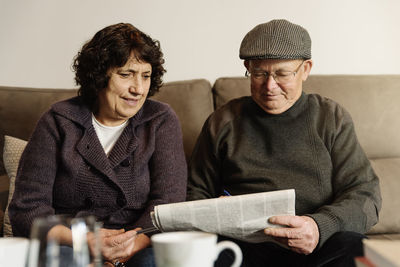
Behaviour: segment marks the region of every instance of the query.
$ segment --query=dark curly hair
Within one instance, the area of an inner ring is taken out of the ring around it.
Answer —
[[[78,93],[82,98],[85,104],[93,110],[95,106],[99,92],[108,86],[109,78],[108,71],[113,68],[124,66],[133,52],[138,60],[151,64],[152,68],[151,83],[148,96],[152,96],[158,91],[162,84],[162,77],[166,70],[163,67],[164,61],[159,42],[155,40],[128,23],[118,23],[120,24],[111,25],[97,32],[91,40],[84,44],[81,50],[74,59],[73,68],[75,72],[75,78],[76,84],[80,86]]]

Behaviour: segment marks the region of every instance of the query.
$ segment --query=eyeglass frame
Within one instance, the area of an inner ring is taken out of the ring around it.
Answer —
[[[264,74],[258,78],[253,76],[255,78],[253,79],[259,80],[259,78],[263,77],[263,80],[267,81],[270,75],[273,78],[276,83],[283,83],[278,81],[277,82],[276,77],[278,76],[276,73],[272,73],[264,71],[263,72],[259,72],[260,74]],[[293,75],[290,81],[295,77],[298,72],[300,68],[306,60],[303,60],[299,65],[294,71],[284,71],[290,73],[289,75]],[[245,75],[247,78],[251,77],[251,72],[246,69]],[[278,78],[279,81],[279,76]],[[287,82],[289,82],[288,80]]]

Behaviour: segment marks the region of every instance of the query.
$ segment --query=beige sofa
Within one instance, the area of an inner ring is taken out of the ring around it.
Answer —
[[[368,233],[372,238],[379,238],[400,239],[400,90],[400,75],[311,75],[304,85],[304,90],[309,93],[318,93],[333,99],[343,105],[352,115],[360,142],[371,161],[374,168],[381,180],[381,188],[383,200],[383,206],[380,216],[380,222]],[[212,87],[209,81],[202,79],[166,83],[153,98],[169,103],[178,115],[182,127],[186,157],[189,157],[198,135],[205,120],[212,111],[225,103],[230,99],[250,94],[249,87],[249,82],[245,77],[218,78]],[[4,141],[3,135],[12,136],[27,140],[39,117],[53,102],[76,95],[76,89],[42,89],[7,87],[0,87],[0,151],[3,151]],[[2,220],[8,197],[9,180],[4,169],[2,156],[0,156],[0,220]],[[9,163],[10,151],[7,150],[5,161]],[[14,155],[14,165],[18,157]]]

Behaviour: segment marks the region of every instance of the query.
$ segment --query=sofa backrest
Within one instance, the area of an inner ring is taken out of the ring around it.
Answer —
[[[8,135],[27,140],[32,132],[41,115],[49,108],[51,104],[63,99],[65,99],[76,95],[77,93],[76,89],[42,89],[19,87],[10,87],[0,86],[0,175],[3,175],[5,172],[3,164],[3,157],[4,135]]]
[[[333,99],[347,109],[353,118],[358,138],[368,157],[373,158],[400,157],[400,111],[400,75],[311,75],[304,84],[304,91],[308,93],[317,93],[323,96]],[[221,78],[216,81],[213,88],[215,108],[219,107],[231,99],[246,95],[250,95],[250,80],[244,77]]]
[[[152,98],[169,104],[175,111],[180,121],[183,134],[183,141],[186,158],[188,159],[192,151],[198,136],[204,123],[207,118],[214,110],[213,99],[210,82],[203,79],[198,79],[196,80],[192,80],[166,83],[163,87],[161,87],[159,92],[152,97]]]
[[[0,132],[5,134],[10,135],[27,140],[32,132],[40,116],[49,108],[51,104],[56,102],[76,95],[77,93],[76,89],[41,89],[17,87],[0,87],[0,97],[1,101],[0,106],[0,117],[2,121],[0,128]]]

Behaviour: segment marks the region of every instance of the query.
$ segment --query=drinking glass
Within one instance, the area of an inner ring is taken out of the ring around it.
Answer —
[[[37,218],[32,225],[28,257],[28,263],[27,267],[102,267],[100,234],[99,231],[102,225],[93,216],[78,218],[72,218],[60,215],[54,215],[43,218]],[[68,228],[68,239],[72,240],[72,244],[62,244],[58,238],[49,235],[49,231],[55,226]]]

